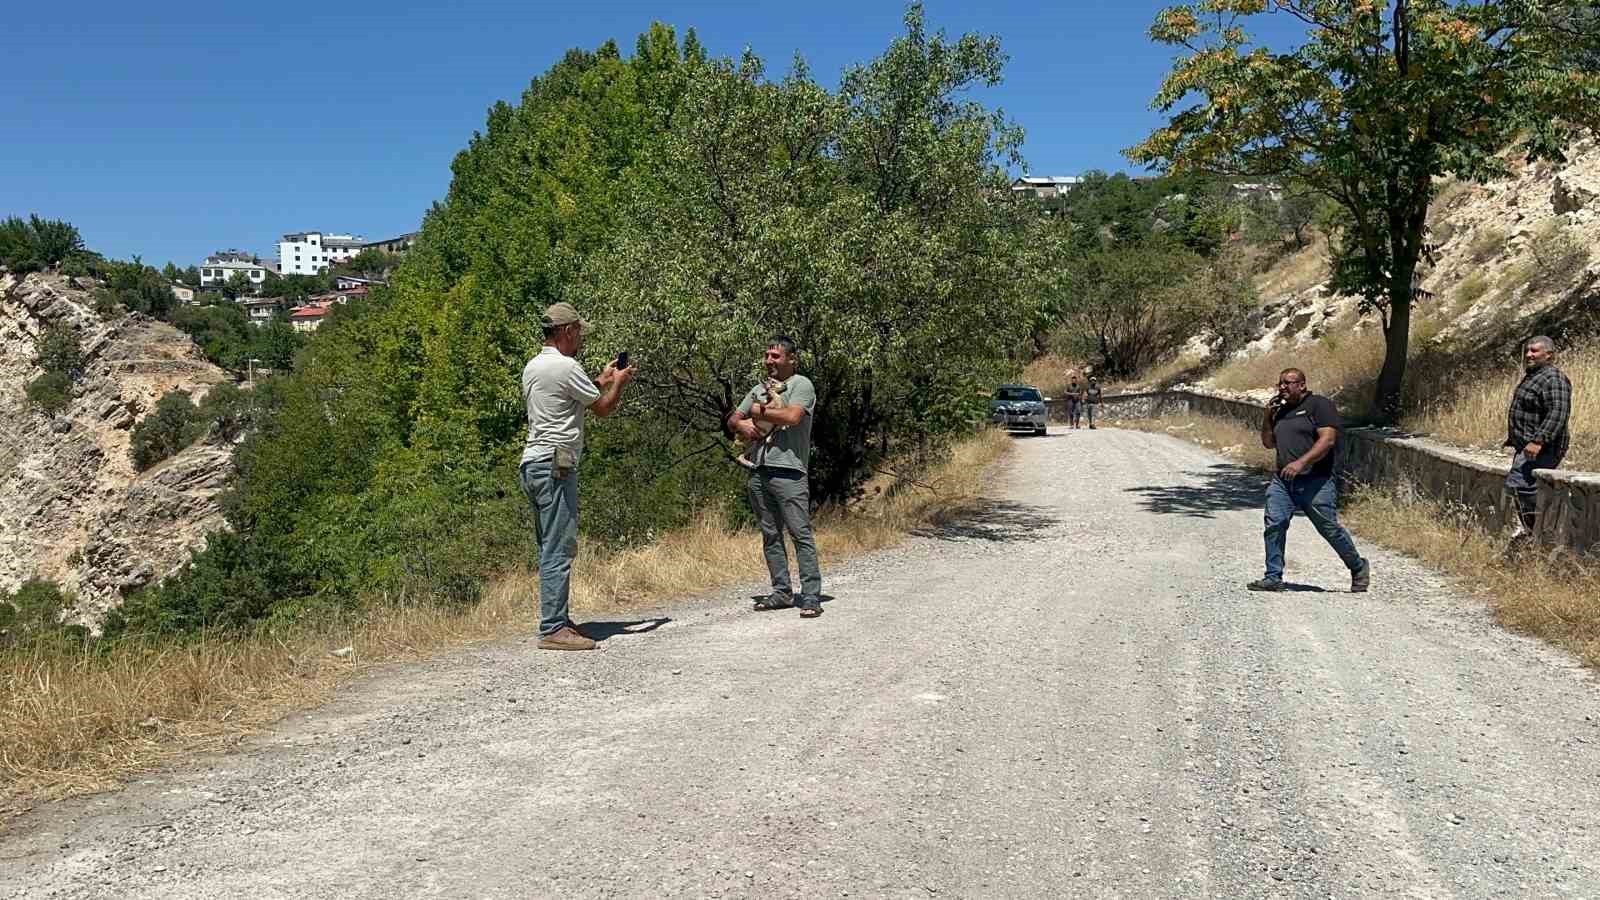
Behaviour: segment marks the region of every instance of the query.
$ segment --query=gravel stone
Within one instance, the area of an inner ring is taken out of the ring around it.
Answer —
[[[1261,476],[1171,437],[1104,429],[1021,439],[982,509],[888,551],[825,569],[829,615],[815,621],[749,612],[757,584],[609,620],[670,620],[638,634],[616,627],[593,654],[542,653],[515,638],[366,677],[312,715],[296,715],[229,754],[197,760],[112,794],[44,806],[0,835],[0,897],[802,897],[864,895],[876,897],[1515,897],[1600,895],[1600,756],[1593,748],[1600,703],[1595,676],[1559,650],[1498,628],[1483,607],[1419,564],[1357,539],[1378,574],[1371,594],[1347,594],[1348,575],[1306,522],[1291,528],[1288,580],[1306,589],[1262,596],[1243,589],[1261,571]]]

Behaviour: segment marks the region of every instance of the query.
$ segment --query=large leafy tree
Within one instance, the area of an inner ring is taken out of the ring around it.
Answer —
[[[884,454],[930,446],[983,413],[976,388],[992,382],[1027,334],[1039,296],[1033,273],[1044,268],[1026,237],[1027,211],[1010,202],[1003,165],[1014,160],[1020,134],[1000,115],[960,96],[969,88],[997,83],[1004,58],[995,40],[971,34],[952,39],[926,29],[921,8],[913,5],[905,17],[906,30],[880,57],[847,71],[836,94],[817,84],[799,60],[784,79],[769,79],[754,54],[695,66],[670,137],[643,168],[613,250],[594,256],[573,295],[596,298],[603,325],[635,342],[655,405],[685,430],[714,437],[747,387],[767,338],[781,332],[797,339],[820,396],[813,429],[813,485],[820,500],[841,500]]]
[[[1152,104],[1170,117],[1168,123],[1127,152],[1135,162],[1236,176],[1295,180],[1342,206],[1346,222],[1336,246],[1335,286],[1358,295],[1381,316],[1387,349],[1373,399],[1378,414],[1392,420],[1399,412],[1416,278],[1435,179],[1447,175],[1482,181],[1506,174],[1505,149],[1514,145],[1527,158],[1557,159],[1578,130],[1600,126],[1600,78],[1593,66],[1595,0],[1204,0],[1163,10],[1150,31],[1155,40],[1184,49]],[[1304,26],[1304,43],[1283,53],[1251,44],[1245,21],[1260,14],[1291,16]]]

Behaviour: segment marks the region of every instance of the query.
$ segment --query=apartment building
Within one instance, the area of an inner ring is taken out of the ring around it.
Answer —
[[[403,255],[408,252],[419,236],[419,231],[400,235],[394,238],[366,243],[363,248],[375,249],[392,254]]]
[[[272,263],[262,261],[240,251],[221,251],[206,258],[199,268],[202,289],[211,288],[220,288],[235,272],[242,273],[258,290],[268,273],[277,271]]]
[[[325,271],[333,264],[347,260],[356,255],[367,243],[360,235],[326,233],[313,231],[309,232],[284,234],[278,246],[278,264],[283,274],[314,275]]]

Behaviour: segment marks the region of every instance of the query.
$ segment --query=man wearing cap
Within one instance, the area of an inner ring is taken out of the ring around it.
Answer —
[[[540,626],[538,648],[554,650],[592,650],[597,645],[570,620],[569,607],[571,570],[578,542],[578,493],[577,466],[583,450],[583,413],[586,408],[602,418],[617,410],[624,386],[633,379],[633,367],[618,369],[614,361],[606,366],[595,385],[576,358],[590,328],[570,303],[551,304],[541,319],[545,346],[523,368],[520,387],[528,419],[528,430],[519,472],[521,484],[533,508],[539,549]]]

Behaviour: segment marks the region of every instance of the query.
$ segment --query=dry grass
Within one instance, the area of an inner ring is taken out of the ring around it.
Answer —
[[[1483,599],[1503,626],[1535,636],[1570,651],[1590,666],[1600,667],[1600,566],[1564,552],[1548,555],[1531,553],[1513,562],[1503,558],[1504,540],[1485,531],[1457,507],[1404,496],[1399,490],[1371,487],[1355,491],[1341,511],[1344,521],[1363,538],[1417,558],[1455,579],[1463,592]],[[1237,423],[1198,417],[1168,417],[1123,424],[1153,432],[1170,434],[1216,450],[1240,462],[1270,472],[1273,453],[1261,447],[1256,432]]]
[[[1380,370],[1385,351],[1382,330],[1372,323],[1359,331],[1353,331],[1354,317],[1346,317],[1334,323],[1320,340],[1299,347],[1276,346],[1269,352],[1230,361],[1218,369],[1213,378],[1214,385],[1229,390],[1267,389],[1274,386],[1281,371],[1291,366],[1303,369],[1313,390],[1328,395],[1361,383]]]
[[[1417,375],[1419,393],[1444,399],[1423,403],[1415,413],[1406,417],[1407,427],[1462,446],[1496,450],[1504,440],[1507,404],[1523,373],[1512,359],[1503,367],[1469,374],[1425,371]],[[1562,354],[1556,362],[1573,384],[1573,408],[1569,422],[1571,445],[1564,467],[1600,471],[1600,343],[1592,343]]]
[[[1053,354],[1048,354],[1035,360],[1025,367],[1021,377],[1022,382],[1037,387],[1048,397],[1053,398],[1063,396],[1067,386],[1075,375],[1083,381],[1083,363]]]
[[[1261,297],[1277,297],[1297,294],[1323,283],[1329,278],[1327,239],[1323,234],[1315,233],[1305,247],[1282,257],[1255,279],[1255,288]]]
[[[293,710],[316,705],[354,674],[374,665],[424,657],[467,642],[533,632],[537,578],[517,573],[497,581],[478,604],[460,611],[431,606],[374,606],[347,617],[269,634],[119,642],[101,651],[42,649],[0,655],[0,821],[39,801],[110,788],[124,778],[187,753],[224,748]],[[735,579],[757,579],[764,571],[756,532],[725,527],[725,517],[712,510],[690,526],[648,546],[580,560],[573,580],[574,612],[579,618],[637,608],[724,585]],[[1004,433],[989,430],[958,446],[949,461],[914,481],[905,478],[850,512],[824,512],[817,520],[818,544],[825,563],[899,543],[912,528],[957,517],[977,499],[985,470],[1012,447]],[[353,652],[337,658],[330,651],[347,647]]]

